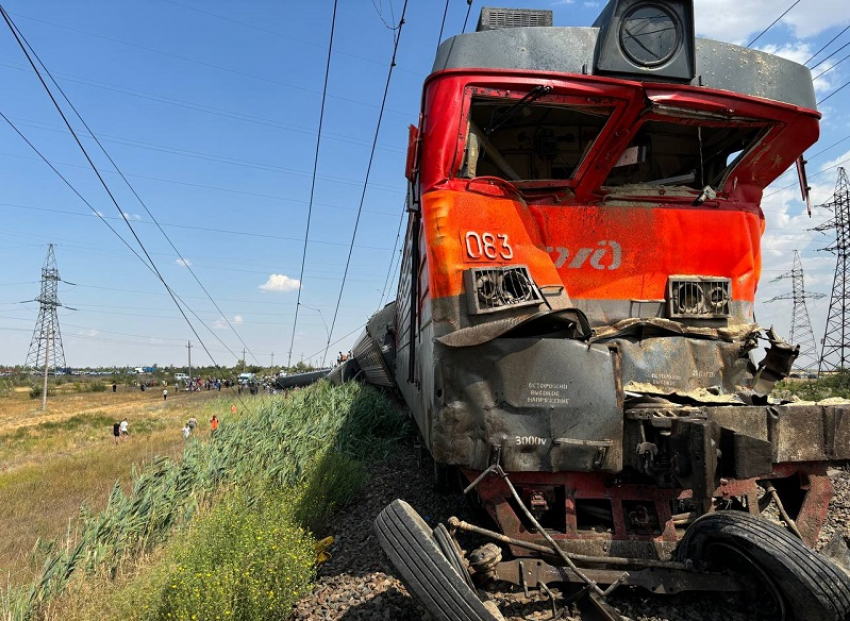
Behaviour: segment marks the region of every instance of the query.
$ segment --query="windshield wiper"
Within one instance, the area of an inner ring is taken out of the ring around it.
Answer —
[[[538,85],[531,90],[528,94],[518,101],[502,114],[500,118],[494,120],[494,122],[484,129],[484,134],[488,137],[522,110],[542,96],[551,92],[552,87],[548,86]]]

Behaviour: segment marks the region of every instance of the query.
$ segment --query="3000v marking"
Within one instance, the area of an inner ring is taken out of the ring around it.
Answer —
[[[532,436],[516,436],[516,446],[544,446],[548,443],[548,438],[544,438]]]

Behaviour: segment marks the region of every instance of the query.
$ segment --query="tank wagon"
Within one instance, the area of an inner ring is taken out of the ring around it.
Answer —
[[[550,11],[483,9],[477,31],[443,42],[424,86],[419,124],[411,128],[406,169],[409,186],[407,227],[397,299],[372,317],[354,350],[355,363],[367,381],[398,388],[441,475],[455,468],[498,527],[498,533],[455,520],[432,531],[401,499],[388,506],[375,522],[379,540],[415,596],[439,619],[493,619],[499,614],[474,591],[495,578],[529,589],[553,582],[576,583],[603,612],[605,594],[620,585],[637,585],[662,594],[694,589],[759,592],[759,609],[768,619],[846,619],[850,613],[850,579],[835,563],[813,552],[833,493],[826,467],[850,459],[850,406],[783,402],[770,396],[774,384],[789,373],[799,349],[757,323],[753,303],[762,268],[760,241],[766,225],[760,204],[764,188],[796,163],[807,200],[802,153],[818,139],[819,119],[810,72],[804,66],[760,51],[695,37],[692,0],[611,0],[592,27],[553,27]],[[502,543],[461,554],[451,533],[473,529]],[[764,510],[779,515],[787,530],[763,518]],[[334,371],[339,378],[353,375],[348,367]]]

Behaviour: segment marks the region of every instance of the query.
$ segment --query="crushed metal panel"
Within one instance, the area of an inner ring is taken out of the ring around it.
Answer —
[[[480,346],[453,350],[440,346],[439,369],[446,404],[436,410],[432,450],[440,461],[484,469],[498,451],[503,466],[508,471],[564,470],[618,472],[622,467],[622,439],[623,419],[615,356],[606,346],[590,346],[571,340],[536,338],[501,338]]]
[[[656,387],[663,393],[685,393],[703,388],[712,390],[716,395],[734,395],[748,377],[748,358],[740,357],[741,343],[704,339],[686,339],[679,337],[659,337],[636,340],[624,339],[616,341],[623,352],[623,381],[625,385],[634,384]]]

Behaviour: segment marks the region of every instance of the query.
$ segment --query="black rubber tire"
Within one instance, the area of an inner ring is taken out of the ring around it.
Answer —
[[[721,511],[703,516],[694,522],[686,532],[677,549],[677,559],[684,562],[689,559],[701,564],[707,564],[706,569],[717,570],[728,569],[727,563],[734,562],[736,554],[755,567],[756,579],[766,579],[774,595],[781,598],[787,621],[850,621],[850,576],[830,560],[806,547],[800,540],[781,527],[762,518],[738,511]],[[725,557],[717,552],[729,552]]]
[[[461,552],[457,544],[444,525],[440,523],[433,529],[432,534],[433,539],[455,571],[461,576],[469,587],[474,590],[475,586],[472,581],[469,572],[465,566]]]
[[[395,500],[384,508],[374,522],[374,528],[382,548],[396,569],[403,583],[422,606],[438,621],[496,621],[496,617],[487,610],[477,595],[451,565],[433,538],[432,530],[409,504],[401,500]]]

